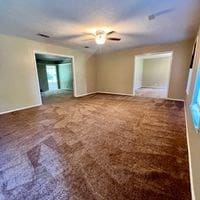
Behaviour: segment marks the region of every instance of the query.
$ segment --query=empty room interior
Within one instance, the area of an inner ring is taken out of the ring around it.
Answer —
[[[23,0],[19,1],[9,0],[0,0],[0,184],[0,200],[200,200],[200,161],[199,157],[200,147],[200,11],[200,0],[185,1],[179,0],[144,0],[124,1],[108,0],[83,0],[79,1],[69,0],[42,0]]]
[[[167,98],[168,96],[168,89],[171,69],[172,53],[164,53],[160,54],[146,55],[137,56],[135,57],[134,88],[134,92],[135,96],[149,97],[154,98]]]
[[[70,99],[73,95],[73,65],[72,58],[55,55],[52,55],[44,53],[36,53],[35,56],[36,65],[40,91],[41,99],[43,103],[47,103],[51,102],[62,101],[65,96],[65,100]]]

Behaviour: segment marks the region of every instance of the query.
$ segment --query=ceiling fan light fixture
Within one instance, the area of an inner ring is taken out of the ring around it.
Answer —
[[[106,40],[106,32],[102,31],[96,31],[96,37],[95,38],[96,44],[101,45],[105,44]]]

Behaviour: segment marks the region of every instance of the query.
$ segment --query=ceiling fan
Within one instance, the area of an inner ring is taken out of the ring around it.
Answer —
[[[122,38],[115,37],[111,37],[109,36],[117,32],[113,31],[107,32],[103,30],[98,30],[93,34],[89,34],[94,37],[90,39],[85,39],[82,41],[86,41],[95,40],[96,44],[101,45],[106,44],[104,43],[108,40],[113,41],[120,41],[121,39]]]

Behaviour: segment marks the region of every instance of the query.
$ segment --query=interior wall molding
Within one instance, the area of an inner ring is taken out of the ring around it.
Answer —
[[[166,97],[168,98],[164,98],[167,100],[178,101],[184,102],[186,101],[182,99],[170,98]]]
[[[0,112],[0,115],[7,114],[9,113],[18,111],[32,108],[37,107],[42,105],[42,103],[38,104],[37,104],[29,106],[22,107],[15,109],[6,111]]]
[[[133,96],[131,97],[136,96],[132,94],[122,93],[111,92],[103,91],[97,91],[95,92],[91,92],[78,95],[74,96],[75,97],[82,97],[94,94],[109,94],[118,95],[129,96]],[[27,109],[40,106],[42,105],[42,103],[38,103],[40,104],[37,104],[29,106],[22,107],[15,109],[6,111],[0,112],[0,116],[1,115],[9,113],[18,111]],[[180,99],[166,98],[167,100],[180,101],[184,102],[184,100]]]
[[[120,95],[127,96],[136,96],[133,94],[122,93],[108,92],[102,91],[98,91],[95,93],[106,94]],[[186,101],[182,99],[168,98],[169,97],[163,99],[174,101],[179,101],[184,102]]]
[[[123,93],[110,92],[104,91],[98,91],[95,93],[104,94],[110,94],[117,95],[130,96],[135,96],[133,94]]]
[[[98,93],[96,92],[88,92],[90,93],[86,93],[74,96],[75,97],[82,97],[94,94]]]
[[[156,86],[148,86],[142,85],[141,88],[148,88],[161,89],[168,89],[166,87]]]
[[[14,109],[1,112],[0,111],[0,115],[6,114],[18,111],[32,108],[37,107],[42,105],[44,104],[41,103],[37,104],[29,106],[22,107]],[[82,97],[87,96],[92,94],[96,94],[96,92],[92,92],[83,94],[79,95],[74,96],[76,97]]]
[[[186,134],[187,140],[188,154],[189,168],[190,184],[191,192],[192,200],[196,200],[194,189],[193,174],[192,168],[191,157],[190,145],[189,140],[189,129],[188,125],[187,110],[188,112],[187,108],[187,104],[185,101],[184,106],[185,119],[186,123]]]

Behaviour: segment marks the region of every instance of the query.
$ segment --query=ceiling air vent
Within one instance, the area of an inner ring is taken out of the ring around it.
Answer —
[[[39,33],[36,35],[44,38],[50,38],[50,36],[45,34]]]

